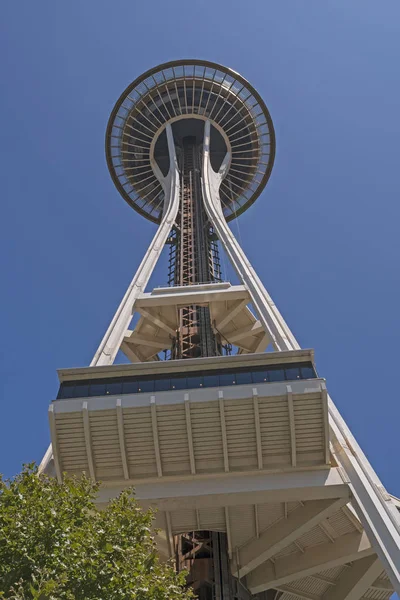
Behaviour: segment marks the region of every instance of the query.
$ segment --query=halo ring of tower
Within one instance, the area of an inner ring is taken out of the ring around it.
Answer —
[[[106,131],[106,157],[109,170],[116,187],[128,204],[145,217],[156,223],[161,221],[164,197],[163,189],[154,169],[155,149],[168,123],[178,124],[184,119],[189,121],[211,121],[216,145],[224,141],[225,151],[230,153],[230,162],[220,189],[220,197],[225,219],[229,221],[244,212],[259,196],[269,179],[275,158],[275,135],[272,120],[266,105],[256,90],[241,76],[234,71],[216,63],[194,59],[167,62],[147,71],[130,84],[119,98],[111,114]],[[212,135],[211,142],[211,153],[214,144]]]

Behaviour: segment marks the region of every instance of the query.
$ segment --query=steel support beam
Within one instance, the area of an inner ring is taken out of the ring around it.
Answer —
[[[324,595],[323,600],[360,600],[383,570],[383,565],[375,554],[359,560],[355,561],[350,568],[346,569],[340,577],[335,586],[331,587]]]
[[[170,169],[168,174],[164,179],[159,172],[159,178],[165,193],[165,201],[163,217],[160,225],[135,275],[127,290],[115,315],[90,365],[95,366],[113,364],[131,320],[135,303],[139,295],[144,291],[175,221],[179,206],[179,174],[171,125],[167,124],[166,131],[170,161]]]
[[[114,484],[105,482],[99,491],[99,503],[107,502],[119,494],[126,485],[134,484],[137,498],[143,506],[153,506],[161,510],[176,510],[230,506],[271,502],[287,502],[342,498],[349,502],[350,496],[348,486],[344,484],[337,469],[333,468],[329,470],[306,471],[287,473],[279,473],[271,474],[261,473],[241,475],[230,473],[224,473],[217,477],[209,476],[198,476],[194,478],[168,478],[168,480],[143,483],[139,480],[118,484]]]
[[[219,189],[229,164],[230,157],[228,152],[217,174],[212,168],[210,157],[210,144],[211,122],[206,120],[204,132],[202,178],[203,200],[208,217],[214,228],[226,252],[231,263],[241,280],[246,286],[249,292],[253,306],[265,330],[269,335],[276,350],[281,350],[299,348],[298,343],[291,332],[237,241],[228,227],[223,214],[219,197]]]
[[[239,561],[239,565],[236,561],[232,563],[232,573],[242,577],[272,557],[322,521],[336,512],[344,505],[347,499],[340,499],[336,500],[317,500],[307,502],[289,514],[287,519],[279,520],[260,535],[258,539],[253,539],[239,549],[238,553]]]
[[[373,555],[374,551],[365,533],[361,534],[357,533],[344,534],[333,543],[328,542],[308,549],[303,553],[293,554],[286,557],[276,559],[273,563],[269,561],[259,566],[247,576],[247,585],[254,595],[264,590],[281,586],[298,579],[354,561]]]

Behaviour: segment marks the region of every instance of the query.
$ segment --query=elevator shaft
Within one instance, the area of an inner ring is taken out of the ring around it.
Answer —
[[[180,190],[180,206],[175,226],[170,238],[170,258],[169,285],[190,286],[221,281],[221,275],[217,240],[204,209],[200,175],[201,169],[202,145],[197,142],[195,135],[182,138],[179,148],[181,185]],[[199,600],[230,600],[236,597],[237,583],[230,573],[229,564],[227,538],[225,533],[206,531],[197,531],[175,536],[175,553],[177,570],[188,569],[187,583],[191,586]],[[216,356],[228,349],[222,344],[220,335],[214,331],[208,306],[191,305],[179,308],[179,325],[175,342],[171,355],[172,358],[192,358]]]
[[[201,146],[196,143],[196,138],[190,136],[184,138],[182,142],[180,159],[181,175],[181,195],[180,208],[177,219],[177,230],[176,241],[177,245],[174,284],[182,286],[220,281],[220,274],[218,257],[212,237],[212,231],[203,206],[200,180]],[[204,306],[190,305],[179,310],[179,329],[173,355],[174,358],[196,358],[221,354],[221,345],[213,331],[209,308]]]

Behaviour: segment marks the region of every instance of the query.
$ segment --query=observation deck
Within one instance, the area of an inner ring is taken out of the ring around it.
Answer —
[[[228,170],[220,189],[220,195],[224,216],[229,221],[247,209],[259,195],[269,179],[275,157],[275,136],[272,121],[266,105],[255,89],[241,76],[232,70],[212,62],[196,60],[183,60],[165,63],[144,73],[126,88],[111,113],[106,134],[106,153],[108,166],[114,183],[125,200],[142,215],[157,223],[161,222],[164,200],[164,191],[157,174],[158,168],[164,175],[169,168],[166,135],[166,125],[171,123],[178,154],[183,138],[190,136],[201,143],[203,138],[204,121],[211,120],[211,163],[214,169],[218,170],[226,154],[230,154]]]
[[[94,478],[104,481],[138,481],[144,479],[175,476],[183,478],[215,473],[265,471],[281,468],[315,467],[328,468],[329,460],[327,418],[327,394],[324,380],[318,378],[313,365],[313,353],[309,350],[219,357],[216,365],[215,357],[71,369],[59,371],[61,385],[57,399],[51,404],[52,441],[57,471],[78,474],[85,470]]]

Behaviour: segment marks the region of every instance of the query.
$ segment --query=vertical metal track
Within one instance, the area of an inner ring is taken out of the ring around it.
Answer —
[[[212,231],[203,206],[200,176],[200,148],[194,137],[185,137],[183,141],[181,152],[181,202],[177,223],[171,238],[175,240],[170,249],[169,283],[175,285],[191,285],[219,281],[221,276],[217,243],[212,237]],[[179,323],[178,340],[175,346],[174,358],[193,358],[221,354],[221,346],[213,332],[209,308],[195,305],[190,305],[179,310]]]
[[[170,255],[168,281],[170,285],[189,285],[222,281],[217,238],[205,211],[200,177],[202,149],[194,137],[185,137],[182,142],[180,157],[181,182],[180,189],[180,207],[175,226],[169,239],[170,247]],[[229,567],[226,534],[208,531],[198,531],[175,536],[176,567],[180,570],[185,567],[189,572],[187,581],[193,588],[198,600],[230,600],[237,597],[233,592],[235,586]],[[192,358],[222,354],[223,349],[220,341],[213,331],[209,308],[205,306],[190,305],[179,309],[179,327],[176,340],[171,353],[173,358]]]

